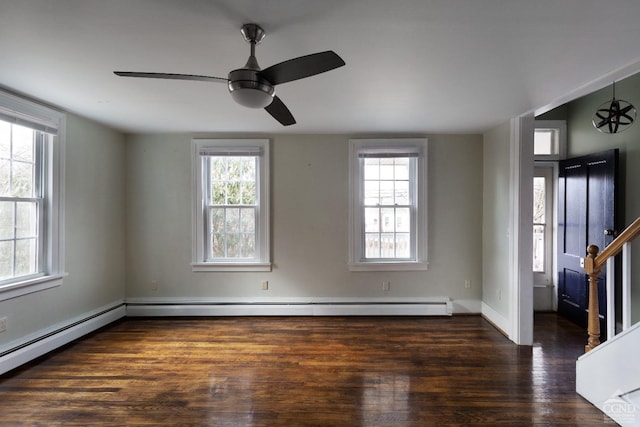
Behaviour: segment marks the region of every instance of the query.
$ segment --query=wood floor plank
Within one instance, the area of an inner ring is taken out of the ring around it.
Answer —
[[[0,377],[0,425],[113,425],[310,426],[585,425],[599,425],[613,422],[575,393],[575,361],[584,347],[584,332],[553,314],[536,315],[536,344],[532,347],[519,347],[510,342],[480,317],[468,316],[448,318],[336,317],[174,318],[124,319],[46,356]]]

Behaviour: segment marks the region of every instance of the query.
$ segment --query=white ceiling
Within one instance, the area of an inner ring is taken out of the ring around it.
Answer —
[[[179,0],[0,0],[0,85],[128,132],[354,133],[359,134],[402,133],[479,133],[520,114],[546,109],[640,69],[640,0],[627,0]],[[296,117],[298,124],[284,128],[263,110],[250,110],[233,103],[224,84],[116,77],[113,70],[200,74],[225,77],[230,70],[244,66],[250,49],[238,30],[246,22],[257,22],[268,34],[257,48],[257,59],[263,68],[291,58],[330,49],[345,59],[346,66],[326,73],[278,86],[277,93]]]

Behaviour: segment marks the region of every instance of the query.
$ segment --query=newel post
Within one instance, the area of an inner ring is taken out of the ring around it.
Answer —
[[[587,249],[588,254],[584,261],[584,268],[589,277],[589,290],[588,313],[588,342],[585,348],[585,352],[592,350],[600,344],[600,329],[599,314],[598,291],[598,276],[601,272],[601,267],[596,266],[595,260],[599,250],[598,246],[594,245],[590,245]]]

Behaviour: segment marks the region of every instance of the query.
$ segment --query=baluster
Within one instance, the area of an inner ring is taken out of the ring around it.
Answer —
[[[601,267],[596,266],[595,259],[599,251],[598,245],[590,245],[587,249],[588,254],[584,261],[584,268],[589,277],[589,290],[588,313],[588,342],[585,348],[585,352],[592,350],[600,344],[600,329],[599,314],[598,291],[598,276],[601,272]]]
[[[623,274],[622,283],[622,329],[625,330],[631,326],[631,253],[631,242],[627,242],[623,244],[622,256],[623,260],[622,265]]]

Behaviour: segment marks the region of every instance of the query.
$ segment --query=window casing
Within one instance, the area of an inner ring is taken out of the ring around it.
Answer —
[[[0,301],[62,284],[64,273],[64,234],[63,230],[64,170],[63,166],[65,121],[64,114],[0,90]]]
[[[194,200],[194,236],[193,259],[192,266],[194,271],[270,271],[269,216],[269,147],[268,140],[193,140]]]
[[[427,206],[426,193],[427,139],[384,139],[368,140],[350,140],[350,270],[355,271],[382,270],[423,270],[427,268],[426,255],[427,242],[426,217]]]

